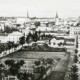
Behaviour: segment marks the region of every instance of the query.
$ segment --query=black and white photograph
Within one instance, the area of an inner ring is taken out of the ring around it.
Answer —
[[[0,0],[0,80],[80,80],[80,0]]]

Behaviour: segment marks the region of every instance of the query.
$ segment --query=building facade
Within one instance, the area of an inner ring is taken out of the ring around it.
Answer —
[[[80,34],[80,26],[74,26],[76,27],[72,26],[70,28],[70,36],[79,36]]]

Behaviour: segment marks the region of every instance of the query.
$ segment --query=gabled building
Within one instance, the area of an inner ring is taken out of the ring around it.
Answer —
[[[8,41],[15,42],[13,43],[18,43],[19,42],[19,38],[23,36],[23,34],[17,31],[13,32],[8,35]]]
[[[63,39],[59,39],[53,38],[50,42],[50,46],[53,47],[63,47],[64,40]]]

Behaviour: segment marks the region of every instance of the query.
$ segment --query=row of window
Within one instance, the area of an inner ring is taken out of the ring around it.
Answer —
[[[80,31],[76,32],[73,33],[72,31],[71,34],[76,35],[80,35]]]

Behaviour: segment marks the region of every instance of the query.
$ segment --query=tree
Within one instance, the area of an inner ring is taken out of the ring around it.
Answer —
[[[58,43],[59,46],[63,45],[62,44],[62,42]]]
[[[32,41],[33,39],[32,40],[33,35],[31,33],[30,31],[26,38],[26,42],[28,43]]]
[[[53,59],[51,58],[47,58],[47,63],[49,64],[53,64]]]
[[[49,44],[51,44],[50,40],[51,41],[49,38]]]
[[[36,72],[34,73],[39,73],[40,75],[44,73],[42,72],[45,72],[45,67],[43,66],[40,66],[36,67],[34,71]]]
[[[21,61],[17,61],[17,63],[15,63],[9,68],[11,69],[9,69],[11,74],[15,76],[16,75],[19,73],[19,70],[21,66],[25,63],[22,59]]]
[[[0,54],[3,50],[4,51],[8,49],[8,47],[7,43],[1,43],[0,46]]]
[[[14,44],[14,48],[17,48],[19,45],[20,44]]]
[[[12,66],[15,62],[15,61],[11,59],[10,61],[9,59],[5,61],[5,64],[9,66]]]
[[[14,44],[10,41],[7,42],[8,48],[9,49],[13,48],[12,47],[12,44]]]
[[[36,67],[34,70],[34,73],[39,75],[37,79],[38,80],[42,79],[44,75],[45,73],[46,75],[46,68],[43,66],[38,66],[40,67]]]
[[[38,40],[38,36],[37,32],[35,32],[32,37],[34,39],[32,40],[36,42]]]
[[[27,77],[29,77],[27,73],[23,73],[23,75],[22,79],[25,80],[29,80],[29,78]]]
[[[42,41],[45,37],[45,33],[44,33],[41,35],[42,39]]]
[[[50,26],[49,25],[49,23],[46,23],[46,27]]]
[[[25,37],[24,36],[20,37],[19,42],[19,43],[23,45],[25,42]]]
[[[20,27],[22,25],[20,24],[16,24],[17,27]]]
[[[78,44],[76,44],[76,48],[78,48]]]
[[[78,80],[78,69],[76,65],[72,65],[70,74],[69,75],[70,80]]]
[[[6,72],[8,72],[4,69],[2,70],[0,70],[0,80],[4,80],[5,75],[6,77]]]
[[[0,44],[0,54],[3,50],[4,52],[4,48],[2,44]]]
[[[41,32],[39,29],[39,37],[41,33]]]
[[[78,52],[78,50],[76,48],[75,51],[76,55]]]
[[[25,63],[24,60],[21,60],[17,63],[21,66]]]
[[[80,21],[79,21],[76,26],[80,26]]]
[[[37,27],[40,26],[40,22],[38,21],[39,22],[35,22],[35,26]]]
[[[8,50],[8,47],[7,43],[4,43],[3,46],[4,50]]]
[[[14,52],[14,46],[15,46],[14,42],[11,42],[13,50]]]
[[[6,25],[4,29],[4,32],[9,33],[13,32],[14,31],[20,31],[18,29],[13,27],[14,26],[10,27],[7,25]]]
[[[14,48],[14,42],[8,41],[7,43],[9,51],[13,46]]]
[[[35,61],[35,65],[38,66],[40,65],[40,61]]]
[[[10,74],[14,76],[18,74],[19,70],[20,69],[16,68],[16,65],[13,65],[13,67],[10,67],[9,72],[10,70]]]
[[[9,69],[7,70],[9,70],[11,75],[15,75],[14,76],[18,74],[19,72],[20,67],[25,63],[24,60],[19,61],[15,62],[14,60],[7,60],[6,59],[5,64],[9,66]]]
[[[18,79],[21,80],[22,80],[23,76],[23,73],[18,73],[17,76]]]
[[[42,64],[47,66],[47,64],[46,59],[42,59]]]
[[[5,75],[5,69],[4,71],[5,67],[1,62],[0,64],[0,80],[2,80],[2,79]]]
[[[23,73],[18,73],[17,77],[18,77],[19,80],[34,80],[34,76],[35,75],[31,74],[25,72]]]
[[[12,32],[11,31],[9,26],[5,26],[4,31],[4,32],[8,33]]]
[[[78,59],[77,55],[75,55],[74,58],[74,63],[77,63]]]

